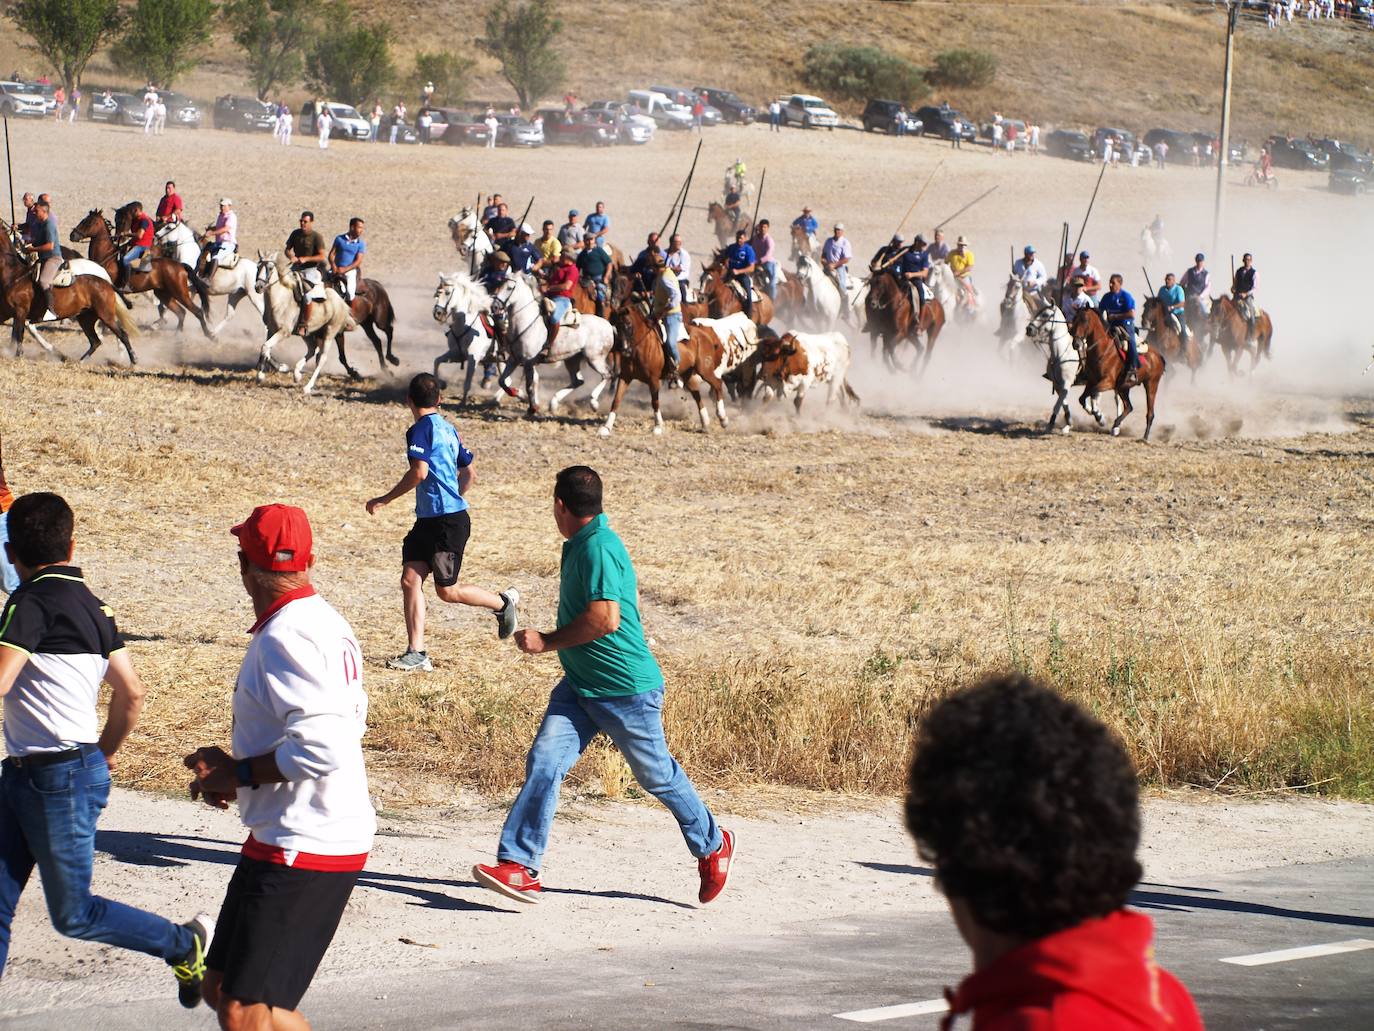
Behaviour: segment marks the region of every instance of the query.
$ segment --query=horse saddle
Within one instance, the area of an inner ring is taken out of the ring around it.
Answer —
[[[743,281],[740,277],[734,277],[730,280],[730,284],[737,297],[742,301],[746,299],[745,288]]]
[[[113,285],[108,274],[102,266],[88,259],[69,259],[61,265],[55,274],[52,284],[53,288],[69,287],[74,284],[77,276],[93,276]]]
[[[222,250],[215,256],[214,263],[219,267],[232,270],[237,267],[241,259],[237,251],[226,251]]]
[[[558,325],[563,328],[574,328],[580,325],[580,313],[574,308],[570,307]],[[551,317],[553,312],[553,300],[546,296],[541,299],[541,308],[545,317]]]

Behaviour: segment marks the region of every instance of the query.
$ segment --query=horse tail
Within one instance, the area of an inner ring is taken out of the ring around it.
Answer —
[[[131,338],[138,336],[140,331],[130,311],[131,305],[128,300],[122,297],[118,293],[111,291],[123,304],[116,303],[113,308],[116,321],[125,334]]]
[[[855,392],[846,379],[842,381],[842,387],[846,396],[856,405],[860,405],[861,401],[859,395]]]

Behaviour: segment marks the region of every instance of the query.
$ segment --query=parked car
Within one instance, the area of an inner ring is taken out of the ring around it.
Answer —
[[[709,98],[708,103],[720,110],[723,120],[740,124],[749,124],[756,120],[758,112],[754,106],[748,104],[732,91],[712,87],[694,86],[693,92]]]
[[[24,84],[30,92],[40,95],[43,99],[46,113],[50,115],[55,114],[57,106],[56,93],[57,86],[52,83],[43,83],[32,82]]]
[[[656,126],[674,129],[690,129],[693,125],[693,118],[689,107],[671,101],[668,96],[653,90],[633,90],[628,93],[628,101],[639,113],[654,119]]]
[[[657,124],[652,117],[642,114],[635,106],[623,101],[598,100],[587,104],[583,110],[614,122],[618,130],[617,142],[640,144],[650,142],[656,131]]]
[[[106,100],[105,91],[92,93],[87,112],[88,119],[95,122],[105,122],[113,124],[142,126],[144,122],[144,106],[141,98],[128,93],[112,92]]]
[[[161,91],[159,95],[167,110],[167,121],[169,125],[191,128],[200,128],[203,121],[203,116],[196,104],[191,98],[183,94],[172,91]]]
[[[1275,134],[1266,141],[1275,167],[1302,170],[1327,171],[1330,162],[1327,154],[1305,140],[1291,139]]]
[[[1045,141],[1045,150],[1049,155],[1077,161],[1092,161],[1096,156],[1090,139],[1085,133],[1073,130],[1057,129],[1048,134]]]
[[[44,117],[47,113],[46,101],[41,93],[37,92],[36,88],[17,81],[0,81],[0,116],[11,117]]]
[[[838,123],[838,115],[822,98],[813,95],[793,94],[786,98],[783,105],[783,120],[785,124],[796,125],[806,129],[825,127],[832,131]]]
[[[921,107],[914,116],[922,123],[921,134],[951,140],[958,136],[961,140],[972,141],[976,139],[976,128],[955,109],[946,105]]]
[[[1328,156],[1330,171],[1351,170],[1368,175],[1374,172],[1374,156],[1368,151],[1361,151],[1351,143],[1332,139],[1318,139],[1311,142]]]
[[[905,133],[918,134],[921,129],[921,122],[908,111],[902,103],[894,100],[870,99],[865,107],[862,117],[864,131],[882,131],[889,134],[895,134],[898,129],[898,116],[905,122]]]
[[[431,108],[438,125],[438,118],[442,116],[445,126],[444,134],[439,138],[442,143],[455,146],[468,145],[486,146],[489,135],[489,131],[482,116],[454,108]]]
[[[1358,171],[1352,168],[1344,168],[1331,171],[1328,180],[1328,189],[1333,192],[1351,195],[1365,195],[1374,189],[1374,175],[1364,171]]]
[[[600,113],[584,111],[568,111],[556,108],[545,108],[538,112],[543,118],[545,142],[552,144],[572,144],[586,146],[608,146],[617,142],[618,133],[615,124],[609,120],[603,121]]]
[[[326,101],[323,106],[328,110],[331,119],[329,133],[331,139],[340,138],[344,139],[367,140],[370,136],[370,123],[352,105]],[[302,106],[296,128],[303,134],[316,132],[316,101],[308,100]]]
[[[246,132],[263,131],[272,131],[275,126],[275,115],[273,106],[254,97],[231,95],[226,95],[216,99],[213,115],[213,126],[218,129],[229,129]]]
[[[1143,143],[1153,152],[1154,148],[1161,142],[1165,143],[1168,149],[1168,161],[1179,164],[1183,159],[1184,155],[1191,155],[1191,149],[1194,142],[1190,134],[1173,130],[1161,128],[1155,128],[1148,131],[1143,138]]]
[[[690,112],[701,97],[695,91],[677,87],[655,85],[650,88],[669,97],[673,102],[686,106]],[[714,126],[720,124],[723,119],[722,112],[708,101],[703,100],[704,109],[702,119],[704,125]]]
[[[545,143],[545,135],[542,127],[516,115],[502,114],[496,116],[499,123],[496,142],[498,146],[539,147]]]

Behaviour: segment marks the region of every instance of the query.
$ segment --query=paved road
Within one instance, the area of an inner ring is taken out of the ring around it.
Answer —
[[[914,914],[909,918],[865,918],[860,911],[851,918],[792,927],[785,933],[702,950],[686,940],[676,947],[630,952],[570,951],[563,963],[477,965],[436,974],[317,984],[304,1007],[319,1031],[545,1028],[766,1029],[878,1027],[895,1031],[936,1028],[938,1015],[897,1016],[863,1025],[836,1015],[939,999],[944,985],[956,983],[965,971],[968,957],[949,920],[940,914]],[[1133,901],[1157,921],[1159,959],[1191,988],[1211,1031],[1280,1031],[1292,1028],[1362,1031],[1374,1028],[1374,948],[1252,966],[1223,963],[1221,959],[1337,942],[1374,941],[1374,860],[1351,860],[1200,879],[1189,885],[1142,884]],[[96,1026],[105,1031],[214,1026],[206,1010],[187,1015],[170,1000],[154,1000],[120,1008],[31,1015],[5,1022],[11,1031]],[[922,867],[883,866],[898,891],[904,878],[930,876]]]

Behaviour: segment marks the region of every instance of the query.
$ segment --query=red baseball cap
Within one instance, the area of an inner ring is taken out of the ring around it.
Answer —
[[[298,572],[307,570],[311,561],[313,540],[311,528],[305,512],[298,507],[281,504],[257,506],[247,520],[231,528],[230,532],[239,538],[241,549],[249,562],[261,569],[276,572]]]

